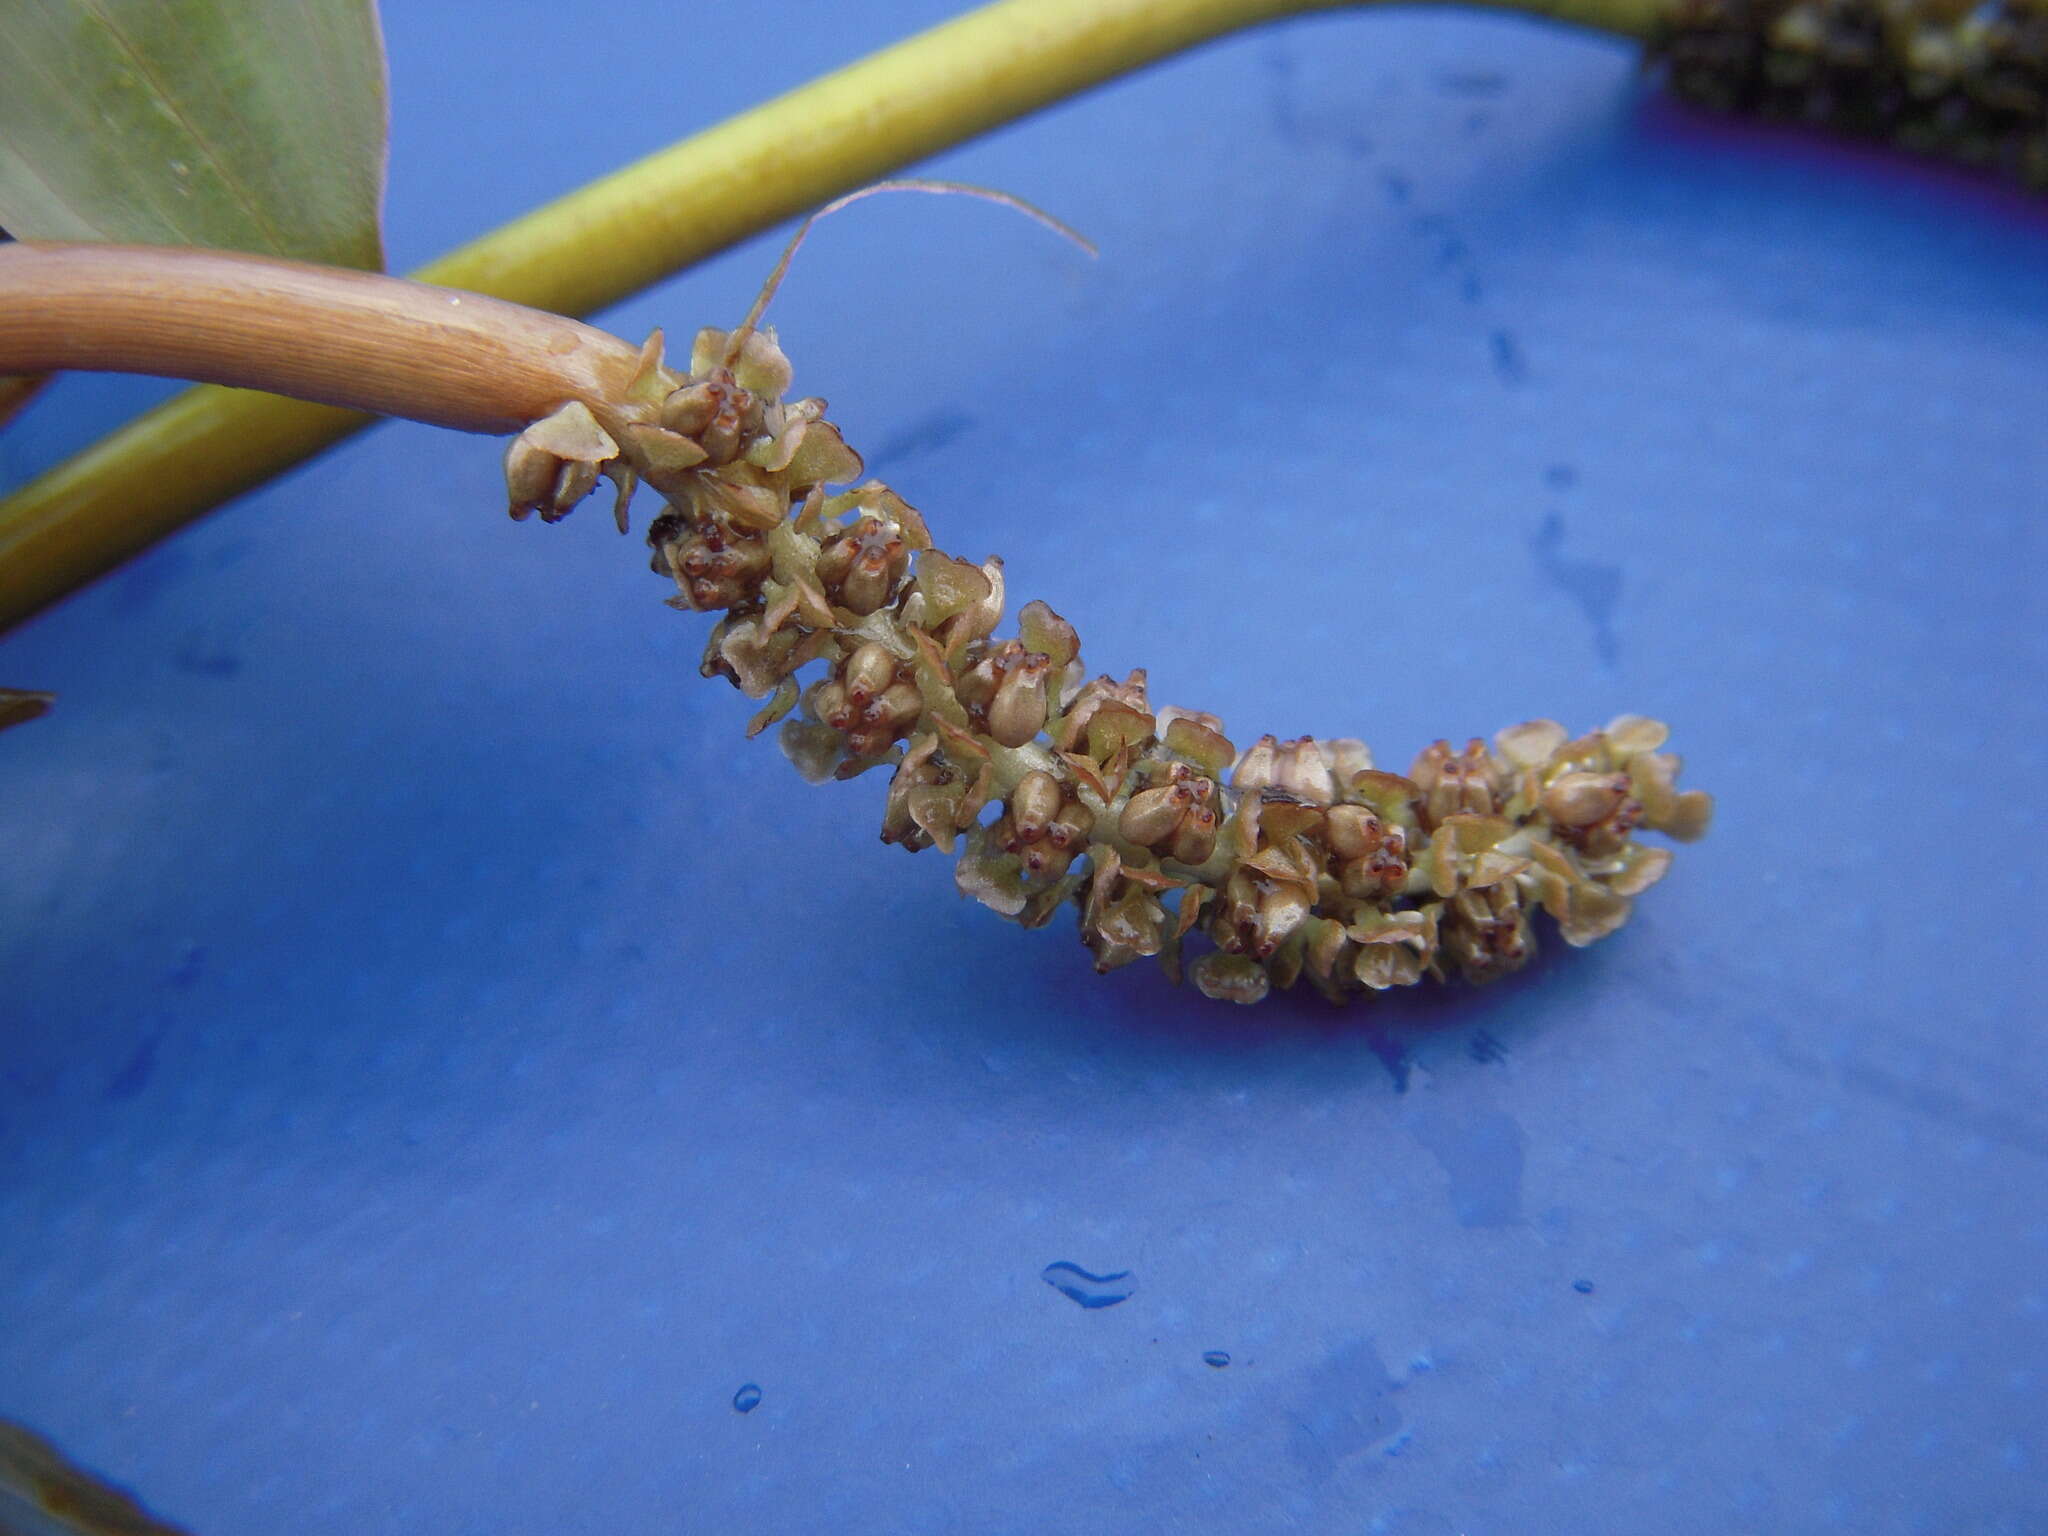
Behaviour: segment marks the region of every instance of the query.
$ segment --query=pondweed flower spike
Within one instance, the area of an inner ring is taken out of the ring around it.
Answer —
[[[1379,769],[1361,741],[1260,738],[1240,749],[1214,714],[1152,704],[1143,671],[1088,679],[1074,627],[1041,600],[1024,604],[1008,637],[1002,561],[973,562],[938,550],[921,515],[892,488],[871,479],[818,398],[790,398],[792,366],[760,315],[787,265],[787,254],[742,327],[698,332],[685,375],[666,369],[657,332],[610,431],[579,403],[564,407],[515,438],[506,460],[512,515],[563,516],[602,474],[618,484],[621,527],[633,487],[645,482],[666,504],[647,532],[654,570],[676,584],[671,607],[716,615],[700,669],[762,702],[748,734],[778,726],[782,750],[810,781],[889,770],[880,837],[911,852],[935,847],[955,857],[957,887],[1005,917],[1036,928],[1071,904],[1099,971],[1151,956],[1213,997],[1249,1004],[1304,979],[1334,1001],[1451,975],[1484,982],[1517,969],[1535,953],[1534,913],[1547,912],[1569,944],[1585,946],[1622,926],[1637,896],[1667,873],[1671,853],[1635,840],[1644,828],[1689,841],[1707,829],[1711,797],[1680,788],[1662,723],[1627,715],[1583,736],[1538,719],[1456,748],[1439,740],[1400,774]]]

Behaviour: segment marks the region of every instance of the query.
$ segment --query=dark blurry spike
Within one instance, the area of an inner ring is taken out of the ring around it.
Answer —
[[[189,1536],[183,1529],[157,1520],[128,1494],[66,1459],[52,1444],[23,1427],[0,1418],[0,1536]]]
[[[2048,187],[2048,4],[2041,0],[1990,0],[1974,8],[1950,0],[1668,0],[1648,53],[1663,65],[1674,93],[1708,108],[1777,121],[1811,123],[2001,172],[2034,187]]]
[[[38,718],[49,710],[54,701],[54,695],[44,692],[0,688],[0,730]]]

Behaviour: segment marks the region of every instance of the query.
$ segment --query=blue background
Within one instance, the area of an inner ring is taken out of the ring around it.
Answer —
[[[497,444],[388,425],[213,517],[7,638],[0,681],[59,691],[58,712],[0,743],[0,1404],[206,1536],[377,1531],[2002,1531],[2048,1531],[2048,1074],[2040,1044],[2048,210],[2013,191],[1877,153],[1692,117],[1649,91],[1627,46],[1500,17],[1400,12],[1305,19],[1205,49],[929,164],[1042,202],[1101,242],[1099,262],[977,203],[883,198],[821,228],[774,312],[798,374],[956,554],[1006,556],[1014,602],[1042,595],[1078,625],[1093,669],[1151,668],[1155,700],[1221,712],[1234,734],[1362,734],[1397,769],[1422,745],[1545,714],[1585,728],[1627,709],[1664,716],[1719,819],[1620,936],[1489,989],[1417,992],[1338,1014],[1310,995],[1236,1011],[1135,968],[1098,980],[1068,926],[1026,934],[954,895],[945,859],[879,847],[880,776],[813,789],[741,726],[752,706],[695,674],[703,633],[596,508],[553,530],[504,519]],[[947,14],[949,0],[881,6],[606,6],[602,42],[553,6],[392,6],[391,259],[402,269],[636,155]],[[777,234],[599,317],[628,336],[737,319],[773,258]],[[0,481],[21,481],[159,390],[104,378],[69,381],[0,440]],[[1085,1310],[1040,1280],[1049,1262],[1133,1275],[1129,1301]]]

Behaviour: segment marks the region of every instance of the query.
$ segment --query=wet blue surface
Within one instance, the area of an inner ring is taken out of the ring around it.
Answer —
[[[945,862],[878,846],[879,779],[811,788],[741,727],[752,706],[695,675],[702,636],[599,510],[549,530],[502,517],[496,443],[388,426],[222,512],[0,643],[0,682],[58,690],[59,709],[0,744],[0,1412],[31,1423],[201,1534],[623,1530],[2037,1531],[2048,1527],[2048,1081],[2041,1041],[2048,211],[2005,190],[1854,149],[1696,119],[1648,97],[1626,49],[1504,17],[1329,15],[1229,42],[1015,127],[925,168],[1027,195],[1100,241],[1099,263],[979,204],[876,199],[819,231],[776,309],[798,375],[960,555],[1004,554],[1014,601],[1042,595],[1076,624],[1095,668],[1150,667],[1157,699],[1221,712],[1235,732],[1362,734],[1397,768],[1420,746],[1528,718],[1659,714],[1721,814],[1621,936],[1484,991],[1405,995],[1341,1016],[1309,997],[1238,1012],[1134,969],[1098,981],[1068,929],[1027,934],[954,897]],[[944,14],[942,5],[793,6],[767,29],[752,8],[607,7],[623,38],[584,73],[556,71],[558,8],[391,7],[396,126],[388,246],[405,266],[670,138]],[[627,335],[734,320],[773,257],[763,240],[602,317]],[[0,439],[8,483],[88,439],[149,386],[73,380]],[[1054,1259],[1143,1277],[1120,1306],[1079,1308],[1040,1277]]]
[[[1127,1270],[1098,1275],[1067,1261],[1057,1261],[1046,1266],[1040,1278],[1087,1311],[1117,1305],[1129,1299],[1136,1289],[1135,1278]]]

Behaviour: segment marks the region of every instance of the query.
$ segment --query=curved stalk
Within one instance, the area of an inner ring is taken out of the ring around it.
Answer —
[[[558,200],[422,268],[415,277],[568,314],[586,314],[811,206],[975,135],[1200,43],[1277,18],[1336,7],[1347,0],[998,0],[726,121]],[[222,502],[275,476],[369,423],[357,412],[206,386],[172,399],[0,502],[0,629],[12,625]],[[1657,0],[1492,0],[1496,6],[1634,37],[1648,35]],[[21,366],[0,354],[0,373]]]
[[[252,389],[470,432],[515,433],[573,398],[590,403],[622,396],[638,367],[638,349],[606,332],[519,304],[384,275],[229,252],[158,247],[24,242],[0,246],[0,357],[18,371],[93,370],[153,374]]]

